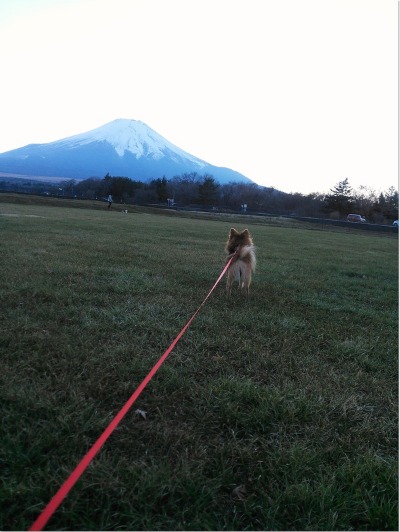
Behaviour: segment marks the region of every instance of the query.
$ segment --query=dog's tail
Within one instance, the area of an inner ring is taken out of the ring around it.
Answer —
[[[256,264],[255,245],[248,245],[246,246],[242,246],[239,250],[239,259],[245,260],[249,260],[251,267],[252,272],[256,271],[255,270]]]

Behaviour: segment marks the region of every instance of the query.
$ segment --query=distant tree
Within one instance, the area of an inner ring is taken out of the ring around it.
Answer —
[[[206,205],[214,205],[217,200],[219,185],[216,181],[213,176],[209,175],[205,175],[202,182],[199,185],[198,189],[199,203]]]
[[[287,199],[291,197],[291,195],[278,190],[272,187],[264,187],[262,194],[262,211],[272,214],[281,214],[287,212]]]
[[[392,221],[398,219],[399,205],[399,197],[398,192],[393,188],[395,187],[390,187],[387,191],[380,194],[378,199],[374,207],[375,211],[381,219],[380,221],[385,222]]]
[[[148,186],[147,188],[139,189],[136,192],[134,198],[134,202],[140,204],[153,203],[157,202],[157,197],[155,191],[150,189]]]
[[[394,187],[390,187],[386,193],[385,192],[385,197],[387,205],[387,213],[389,217],[394,219],[398,219],[399,207],[399,195],[398,191],[395,190]]]
[[[175,176],[170,180],[171,190],[176,202],[188,205],[197,201],[198,197],[198,188],[203,178],[196,172],[192,172],[190,173],[185,173],[179,176]]]
[[[354,203],[354,199],[352,193],[352,189],[349,183],[348,178],[346,178],[334,186],[331,190],[331,194],[326,195],[324,201],[324,210],[329,213],[337,212],[341,215],[348,214],[351,210]]]
[[[76,180],[72,179],[71,180],[67,180],[60,182],[59,187],[63,189],[63,195],[66,196],[74,196],[76,192],[75,189],[76,184],[77,184]]]
[[[108,174],[104,177],[103,184],[103,188],[106,194],[106,195],[111,194],[116,201],[125,201],[134,198],[136,195],[138,190],[145,190],[148,186],[146,184],[140,181],[136,181],[131,179],[127,177],[113,177]]]
[[[162,202],[166,202],[169,196],[168,189],[168,182],[165,176],[164,175],[162,179],[159,178],[151,181],[150,186],[151,189],[154,189],[157,200],[157,201]]]
[[[361,214],[370,222],[382,224],[387,223],[392,223],[394,219],[398,219],[398,193],[392,186],[386,191],[379,194],[371,188],[365,186],[361,186],[355,191],[353,191],[353,208],[354,212]]]
[[[79,182],[75,184],[74,188],[74,192],[79,198],[88,199],[94,199],[97,197],[105,196],[107,192],[103,191],[103,186],[104,180],[96,178],[89,178]]]
[[[318,217],[323,216],[322,208],[324,204],[323,202],[324,196],[318,193],[312,193],[305,196],[301,194],[295,194],[296,198],[295,207],[295,213],[300,216]]]
[[[355,191],[353,191],[353,210],[357,213],[363,215],[367,220],[371,222],[376,221],[376,212],[375,210],[378,199],[375,191],[372,189],[365,186],[361,186]]]
[[[247,209],[256,210],[260,210],[262,205],[262,192],[263,188],[259,186],[254,183],[238,183],[237,187],[240,197],[240,205],[247,204]]]
[[[241,192],[238,188],[238,183],[228,183],[222,185],[220,189],[221,204],[226,207],[233,209],[239,209],[241,204],[244,202],[241,196]]]

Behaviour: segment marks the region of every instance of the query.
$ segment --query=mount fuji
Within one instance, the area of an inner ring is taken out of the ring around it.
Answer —
[[[168,178],[185,173],[195,172],[212,175],[219,183],[236,182],[253,183],[249,178],[231,169],[212,165],[184,151],[167,140],[141,121],[122,119],[118,119],[90,131],[45,144],[32,144],[0,154],[0,172],[4,173],[23,174],[27,176],[47,176],[69,178],[80,180],[91,177],[104,177],[107,173],[113,176],[122,176],[144,182],[164,176]]]

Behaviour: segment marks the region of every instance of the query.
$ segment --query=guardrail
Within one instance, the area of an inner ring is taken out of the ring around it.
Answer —
[[[328,219],[307,217],[295,216],[284,216],[285,218],[294,219],[310,223],[315,223],[327,225],[335,225],[335,226],[352,228],[369,231],[376,231],[394,233],[398,233],[398,227],[393,226],[358,222],[350,222],[342,220],[334,220]]]

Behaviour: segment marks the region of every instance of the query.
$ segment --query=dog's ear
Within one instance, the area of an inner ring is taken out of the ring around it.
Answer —
[[[230,239],[239,234],[238,231],[235,230],[237,229],[231,228],[229,234],[229,239]]]
[[[250,235],[248,229],[246,229],[242,231],[241,235],[245,236],[246,237],[250,237]]]

